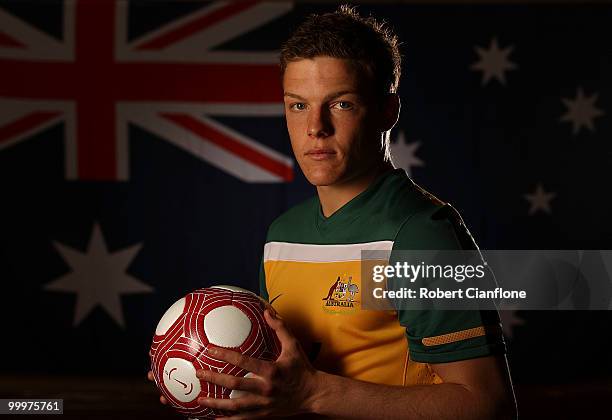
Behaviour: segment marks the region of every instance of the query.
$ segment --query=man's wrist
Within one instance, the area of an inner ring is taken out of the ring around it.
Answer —
[[[315,370],[310,377],[308,387],[309,392],[304,405],[305,410],[310,413],[321,414],[321,409],[324,397],[329,390],[330,381],[325,379],[331,375],[319,370]]]

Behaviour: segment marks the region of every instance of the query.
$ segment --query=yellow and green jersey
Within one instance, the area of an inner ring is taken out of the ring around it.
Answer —
[[[396,169],[381,176],[365,190],[329,217],[323,216],[317,196],[289,210],[273,222],[268,231],[260,276],[261,295],[270,302],[298,338],[318,369],[339,375],[381,384],[402,385],[440,383],[440,379],[430,367],[430,363],[441,363],[485,356],[505,351],[498,314],[494,311],[438,311],[428,310],[382,311],[365,310],[361,308],[361,250],[432,250],[477,249],[474,240],[453,207],[440,201],[414,183],[402,169]]]

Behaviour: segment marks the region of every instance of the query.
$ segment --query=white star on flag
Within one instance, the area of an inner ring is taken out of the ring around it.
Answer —
[[[72,269],[72,272],[63,276],[44,286],[44,290],[76,293],[76,305],[73,326],[79,325],[91,312],[95,307],[100,306],[120,327],[125,328],[125,323],[120,298],[124,294],[151,293],[154,289],[148,285],[127,274],[126,270],[143,244],[138,244],[112,253],[108,252],[100,227],[96,222],[93,228],[93,232],[85,254],[57,242],[52,243]]]
[[[561,98],[562,101],[567,108],[567,112],[560,118],[560,121],[565,122],[571,122],[573,127],[573,135],[577,135],[584,126],[591,132],[595,131],[594,119],[605,114],[604,110],[598,109],[595,105],[595,103],[598,98],[598,93],[594,93],[590,96],[585,96],[581,87],[577,87],[577,97],[573,100],[566,98]]]
[[[470,67],[473,70],[478,70],[483,72],[482,85],[486,85],[493,78],[497,79],[503,86],[506,82],[505,71],[514,70],[518,68],[518,65],[510,61],[508,57],[514,48],[513,44],[502,49],[499,48],[496,38],[493,38],[488,49],[486,49],[476,46],[474,48],[480,59]]]
[[[391,150],[392,160],[396,167],[405,169],[408,175],[411,176],[411,167],[419,167],[426,166],[424,162],[416,156],[416,151],[422,143],[419,141],[411,143],[407,143],[405,136],[403,131],[400,131],[395,142],[392,142],[390,146]]]
[[[525,194],[524,197],[530,204],[529,215],[533,214],[540,210],[550,214],[551,212],[550,201],[556,197],[556,193],[550,192],[546,192],[543,187],[541,183],[538,183],[535,191],[531,194]]]

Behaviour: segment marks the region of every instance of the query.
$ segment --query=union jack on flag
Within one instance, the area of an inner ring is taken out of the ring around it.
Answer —
[[[137,36],[129,37],[130,1],[64,0],[60,37],[55,37],[0,7],[0,152],[60,122],[64,123],[64,171],[66,180],[101,181],[128,181],[130,177],[130,148],[128,126],[135,125],[171,143],[244,182],[287,182],[293,180],[293,160],[257,138],[246,135],[210,117],[270,117],[283,115],[277,58],[275,51],[239,51],[220,48],[223,44],[289,12],[292,7],[291,3],[250,1],[205,3],[195,11],[179,16]]]

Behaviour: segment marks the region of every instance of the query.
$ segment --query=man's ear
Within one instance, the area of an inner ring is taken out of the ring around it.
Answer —
[[[397,93],[389,93],[386,94],[382,104],[382,114],[380,131],[384,132],[392,129],[396,124],[398,120],[401,106],[400,98]]]

